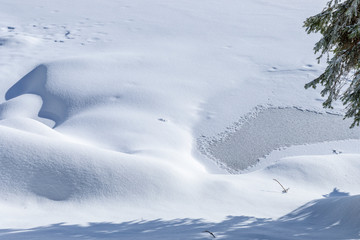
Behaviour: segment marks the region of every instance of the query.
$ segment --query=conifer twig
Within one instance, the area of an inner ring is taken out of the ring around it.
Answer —
[[[214,238],[216,238],[216,236],[211,232],[207,230],[202,232],[207,232],[208,233]]]
[[[282,193],[287,193],[289,190],[289,188],[285,189],[283,185],[276,179],[272,179],[275,181],[280,185],[283,189]]]

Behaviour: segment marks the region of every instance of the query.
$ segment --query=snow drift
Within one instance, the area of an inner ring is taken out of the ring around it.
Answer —
[[[317,36],[307,37],[301,26],[304,18],[319,11],[326,1],[243,1],[168,1],[94,1],[74,0],[70,9],[69,2],[3,0],[0,11],[0,77],[1,83],[0,128],[0,199],[1,226],[8,229],[41,226],[57,223],[121,222],[127,220],[161,218],[160,223],[176,218],[201,218],[219,221],[220,235],[236,238],[231,232],[232,227],[247,226],[250,232],[241,232],[243,237],[254,238],[254,232],[263,231],[261,237],[277,238],[301,236],[311,224],[316,230],[343,220],[340,233],[354,238],[354,230],[359,224],[350,209],[358,209],[356,202],[357,196],[328,197],[333,192],[343,192],[349,195],[359,194],[359,140],[346,138],[358,138],[357,133],[336,138],[320,138],[289,142],[297,146],[286,146],[270,143],[265,143],[267,158],[246,174],[232,175],[196,149],[200,138],[212,139],[236,133],[239,129],[232,126],[248,114],[253,114],[256,108],[299,108],[324,113],[318,90],[303,90],[304,84],[319,74],[325,65],[317,65],[311,50]],[[262,121],[254,128],[269,136],[266,141],[274,141],[273,124],[267,125]],[[254,148],[263,154],[260,135],[248,134]],[[291,190],[283,195],[274,177]],[[251,161],[240,150],[233,155]],[[340,105],[330,112],[341,115],[343,111]],[[181,226],[194,226],[196,220],[189,220],[193,225],[179,221]],[[283,130],[284,139],[291,135],[291,131]],[[189,238],[206,237],[197,232]],[[237,216],[228,221],[222,219],[229,215]],[[292,228],[288,235],[282,235],[286,228]],[[347,215],[352,221],[351,225],[344,221]],[[270,234],[274,227],[282,231]],[[330,236],[330,230],[318,235]],[[254,218],[255,224],[243,223]],[[301,218],[299,228],[294,225]],[[60,226],[60,231],[69,230]],[[23,235],[12,235],[15,239]]]

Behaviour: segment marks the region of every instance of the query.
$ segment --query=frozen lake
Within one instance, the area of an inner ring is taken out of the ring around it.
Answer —
[[[296,108],[269,108],[258,113],[255,117],[250,119],[241,125],[235,132],[228,134],[228,136],[219,140],[214,140],[209,143],[207,147],[207,153],[230,169],[237,171],[245,169],[256,164],[259,158],[263,157],[276,149],[293,145],[298,145],[328,141],[351,139],[360,139],[360,127],[350,128],[351,120],[343,120],[342,116],[331,114],[300,110]]]

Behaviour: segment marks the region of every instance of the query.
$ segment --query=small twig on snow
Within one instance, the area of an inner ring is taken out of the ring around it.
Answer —
[[[272,179],[275,181],[280,185],[283,189],[282,193],[287,193],[289,190],[289,188],[285,189],[283,185],[276,179]]]
[[[214,238],[216,238],[216,236],[211,232],[207,230],[202,232],[207,232],[208,233]]]

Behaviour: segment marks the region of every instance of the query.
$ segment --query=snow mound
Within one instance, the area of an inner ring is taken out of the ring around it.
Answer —
[[[54,131],[45,125],[39,125],[35,120],[28,120],[27,124],[32,125],[30,129],[39,129],[34,133],[3,126],[0,127],[1,136],[0,147],[4,150],[0,152],[0,169],[1,173],[0,180],[0,190],[2,195],[16,194],[22,196],[36,196],[55,201],[71,200],[78,201],[89,199],[109,198],[133,200],[157,198],[161,196],[165,198],[170,197],[165,193],[171,193],[173,189],[181,189],[180,182],[186,178],[182,173],[167,165],[154,160],[150,162],[137,157],[131,157],[118,153],[99,149],[93,146],[88,146],[71,141],[66,137],[59,134],[44,134],[44,132]]]
[[[139,56],[120,53],[113,53],[87,57],[72,58],[40,64],[10,87],[5,96],[6,101],[0,105],[0,131],[3,137],[0,141],[0,147],[5,150],[0,153],[1,162],[0,191],[5,195],[9,194],[56,201],[85,201],[91,199],[121,199],[125,202],[147,202],[156,199],[173,199],[183,195],[190,199],[192,188],[184,184],[191,179],[194,188],[199,180],[195,178],[196,174],[204,174],[204,168],[192,156],[192,137],[184,123],[192,121],[195,116],[186,114],[179,118],[179,110],[194,111],[192,99],[197,97],[189,91],[187,84],[160,78],[158,84],[148,81],[148,76],[142,74],[136,75],[134,69],[144,68],[151,74],[157,74],[159,66],[148,59],[139,61]],[[188,102],[178,103],[179,100],[172,97],[183,93],[189,97]],[[160,87],[167,84],[166,92]]]
[[[309,160],[300,158],[282,160],[263,170],[240,176],[214,175],[207,173],[204,166],[193,156],[194,146],[194,136],[192,130],[203,111],[203,101],[212,96],[213,91],[203,93],[202,89],[210,83],[204,80],[194,82],[193,79],[164,77],[161,70],[168,73],[178,68],[167,64],[166,59],[140,54],[122,52],[64,59],[40,64],[10,87],[6,94],[6,101],[1,105],[0,142],[1,152],[0,175],[0,190],[5,199],[11,196],[21,202],[26,201],[73,204],[77,202],[89,204],[96,202],[116,202],[130,210],[118,207],[119,211],[132,211],[138,206],[153,205],[147,216],[153,216],[160,211],[163,216],[196,216],[217,217],[232,214],[240,214],[277,217],[285,214],[302,204],[323,194],[336,187],[355,193],[359,192],[358,188],[348,188],[349,182],[357,182],[358,171],[351,172],[347,169],[360,169],[356,160],[357,156],[335,155],[312,162],[318,157],[309,156]],[[273,183],[272,178],[277,178],[291,189],[288,197],[296,196],[291,202],[282,195],[278,185]],[[56,122],[55,128],[43,119]],[[140,217],[145,214],[143,210],[133,217]],[[275,204],[281,204],[283,208],[271,208]],[[311,184],[307,194],[304,186]],[[342,157],[343,161],[337,161],[335,156]],[[344,172],[348,172],[348,178],[342,177]],[[327,176],[333,176],[333,179],[323,180]],[[214,209],[212,214],[207,209]]]
[[[272,160],[268,164],[246,174],[230,175],[196,150],[196,140],[202,136],[214,136],[223,131],[258,106],[299,107],[303,109],[321,109],[324,98],[320,97],[319,90],[306,90],[302,87],[321,73],[325,65],[317,65],[311,49],[318,36],[307,36],[302,27],[305,18],[321,10],[326,1],[301,0],[291,1],[247,0],[166,1],[126,0],[89,1],[83,0],[70,1],[18,0],[2,0],[0,12],[0,77],[2,98],[0,108],[0,211],[2,228],[41,226],[62,222],[77,224],[93,222],[118,222],[144,218],[139,224],[132,222],[102,228],[89,224],[90,238],[103,238],[125,238],[118,232],[126,227],[126,238],[131,238],[139,231],[142,238],[161,229],[151,229],[152,226],[168,229],[169,224],[182,233],[199,218],[220,222],[209,225],[219,238],[237,238],[302,239],[302,234],[328,227],[345,216],[332,207],[341,209],[351,220],[357,221],[350,211],[352,205],[357,213],[356,195],[339,198],[339,194],[359,194],[359,140],[338,142],[350,135],[303,134],[302,129],[312,124],[306,120],[320,118],[311,129],[315,131],[324,119],[324,128],[333,128],[340,120],[328,121],[330,116],[297,112],[293,109],[261,116],[246,126],[249,131],[223,148],[221,155],[232,155],[231,161],[244,160],[249,162],[287,144],[304,144],[286,148],[281,154],[271,154]],[[56,224],[42,229],[55,238],[74,239],[88,236],[78,229]],[[23,231],[21,235],[11,235],[8,230],[0,229],[0,237],[28,239],[32,237],[29,231]],[[197,239],[207,237],[194,227],[190,235],[180,235],[178,239]],[[359,224],[353,223],[349,229],[340,233],[353,238]],[[301,121],[296,133],[304,138],[292,138],[291,126]],[[323,156],[316,156],[314,149],[321,145],[311,140],[332,142],[322,142]],[[271,133],[276,123],[280,133],[262,138],[261,134]],[[285,195],[274,178],[290,189]],[[33,229],[33,239],[52,239],[36,235],[38,229]],[[248,152],[237,150],[240,141]],[[62,236],[55,234],[55,229],[67,233]],[[174,233],[166,234],[167,239],[174,239]],[[341,112],[341,106],[335,105],[334,111]],[[187,220],[167,221],[175,218],[187,218]],[[224,220],[227,215],[238,216]],[[321,237],[330,236],[330,230]],[[149,221],[156,217],[164,220]],[[323,221],[320,215],[329,219]],[[283,120],[291,120],[285,125]],[[234,168],[244,168],[236,164]]]
[[[337,188],[354,193],[358,193],[357,185],[360,184],[360,180],[356,176],[360,175],[360,163],[358,154],[341,154],[337,155],[299,156],[285,158],[278,162],[269,166],[258,172],[253,172],[256,174],[260,173],[266,176],[275,178],[279,177],[282,182],[292,186],[291,188],[295,188],[295,191],[318,191],[319,194],[332,189]]]
[[[19,117],[28,118],[32,118],[34,119],[38,117],[38,113],[40,108],[41,108],[42,102],[41,98],[37,96],[28,94],[26,94],[19,97],[15,98],[1,104],[0,105],[0,119],[15,118]]]

